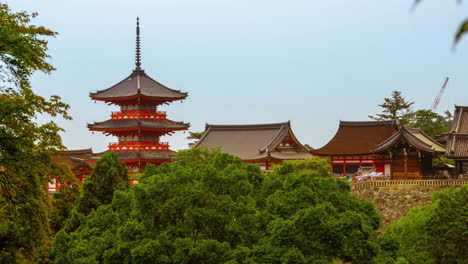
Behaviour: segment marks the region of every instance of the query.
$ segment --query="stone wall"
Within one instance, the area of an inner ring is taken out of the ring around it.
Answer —
[[[407,214],[410,209],[414,207],[424,206],[431,203],[431,196],[432,192],[445,188],[440,186],[399,186],[397,187],[374,187],[354,192],[359,200],[371,201],[375,204],[378,211],[382,218],[382,229],[384,229],[392,222],[398,220]]]

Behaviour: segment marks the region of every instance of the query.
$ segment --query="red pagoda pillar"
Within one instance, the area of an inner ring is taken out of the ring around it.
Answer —
[[[157,165],[172,161],[172,153],[167,142],[160,142],[160,136],[170,135],[176,131],[189,129],[190,124],[168,120],[165,112],[158,111],[158,106],[187,98],[188,94],[164,86],[147,75],[141,67],[140,36],[139,22],[137,18],[136,57],[136,67],[130,75],[110,88],[89,94],[93,100],[101,101],[120,106],[120,111],[111,113],[111,119],[87,125],[90,131],[100,131],[107,135],[118,136],[118,142],[109,144],[109,150],[101,153],[96,153],[88,157],[88,162],[94,162],[106,152],[111,151],[116,151],[120,160],[125,163],[132,173],[142,172],[148,162]]]

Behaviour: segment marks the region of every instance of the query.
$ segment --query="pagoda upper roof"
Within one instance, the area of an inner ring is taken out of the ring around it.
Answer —
[[[91,130],[103,131],[110,130],[122,130],[147,128],[148,129],[174,130],[184,130],[190,127],[190,123],[178,122],[167,119],[110,119],[102,122],[94,122],[94,124],[88,124],[88,128]]]
[[[293,134],[289,121],[283,123],[263,124],[241,125],[217,125],[207,124],[203,136],[194,147],[221,148],[221,151],[235,155],[244,160],[255,160],[264,159],[269,157],[275,159],[285,160],[296,159],[304,159],[312,157],[307,150],[297,139]],[[283,144],[286,137],[289,137],[294,144],[290,145]]]
[[[148,161],[155,160],[171,160],[173,156],[173,151],[169,150],[161,150],[157,151],[149,150],[131,150],[127,151],[116,151],[119,160],[128,161],[144,160]],[[103,151],[105,152],[95,153],[87,156],[87,160],[96,160],[100,159],[103,155],[110,151]]]
[[[188,93],[175,90],[169,88],[156,81],[150,77],[142,69],[135,69],[130,75],[115,85],[107,89],[98,91],[94,93],[90,93],[90,97],[95,100],[110,101],[143,97],[156,100],[167,100],[169,101],[185,99],[188,95]]]
[[[402,127],[399,131],[377,146],[373,151],[374,153],[384,152],[389,150],[395,146],[400,143],[405,142],[411,146],[421,151],[431,153],[438,153],[440,154],[445,152],[445,147],[440,144],[433,139],[425,133],[419,128],[412,128]]]
[[[323,156],[358,155],[362,155],[371,154],[373,149],[379,144],[390,137],[397,129],[395,121],[340,121],[338,130],[333,138],[324,146],[318,149],[312,150],[310,151],[311,153]]]

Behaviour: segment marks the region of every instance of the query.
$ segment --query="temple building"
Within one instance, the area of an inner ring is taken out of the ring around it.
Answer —
[[[447,158],[455,160],[456,172],[458,176],[468,176],[468,106],[455,106],[455,110],[453,122],[450,132],[445,135],[446,145],[446,152],[445,154]]]
[[[111,113],[111,118],[105,121],[88,124],[89,130],[102,132],[107,136],[111,135],[118,137],[118,142],[109,144],[109,151],[116,151],[120,161],[125,162],[131,173],[141,172],[149,162],[156,165],[172,161],[172,153],[167,142],[161,142],[160,138],[165,135],[170,135],[177,131],[186,130],[191,126],[187,123],[173,121],[167,118],[166,112],[158,111],[158,106],[186,99],[187,93],[171,89],[159,83],[146,74],[141,67],[140,36],[139,23],[137,19],[136,54],[136,66],[130,75],[110,88],[89,94],[93,100],[105,102],[110,105],[116,105],[120,107],[120,111]],[[95,162],[106,152],[95,153],[87,157],[87,162]]]
[[[397,126],[395,121],[340,121],[338,130],[333,138],[323,147],[311,151],[312,154],[323,157],[329,157],[332,168],[332,175],[337,176],[352,176],[358,172],[363,167],[374,167],[377,172],[381,172],[390,177],[390,169],[389,156],[386,154],[376,154],[373,151],[377,146],[397,132]]]
[[[372,152],[377,154],[386,155],[390,157],[389,161],[390,179],[397,180],[405,180],[420,179],[428,177],[432,179],[433,175],[432,161],[434,157],[445,154],[445,147],[424,133],[421,129],[415,128],[410,128],[402,127],[399,131],[377,146]]]
[[[205,130],[202,137],[193,147],[219,148],[222,151],[239,157],[247,163],[258,163],[263,170],[271,170],[273,164],[279,164],[284,160],[297,160],[310,158],[312,156],[305,147],[301,144],[292,131],[290,121],[282,123],[242,125],[220,125],[206,124]]]
[[[91,166],[86,162],[86,157],[92,154],[91,148],[88,149],[71,150],[61,151],[56,154],[51,156],[52,160],[57,163],[63,163],[69,166],[72,171],[77,177],[82,184],[88,175],[89,176],[92,170]],[[55,179],[48,184],[48,190],[50,194],[59,190],[59,185],[57,179]]]
[[[436,157],[445,153],[445,147],[441,144],[430,137],[421,130],[417,128],[409,128],[404,126],[398,129],[395,121],[363,121],[357,122],[341,121],[336,135],[322,148],[310,151],[315,155],[330,158],[333,175],[338,177],[342,176],[346,176],[350,177],[357,176],[364,171],[374,171],[381,174],[385,179],[400,180],[410,180],[428,178],[433,178],[434,174],[432,166],[432,160]]]

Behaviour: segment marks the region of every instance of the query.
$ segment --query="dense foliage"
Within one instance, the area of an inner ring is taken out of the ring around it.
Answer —
[[[399,221],[391,224],[384,234],[381,239],[387,250],[382,252],[387,256],[391,256],[394,259],[405,260],[406,263],[425,264],[465,263],[468,258],[468,253],[467,249],[468,241],[468,185],[465,185],[457,189],[452,188],[443,190],[433,193],[433,203],[427,206],[412,209],[409,214]]]
[[[313,157],[308,159],[302,160],[289,160],[283,161],[283,165],[275,166],[273,170],[273,174],[287,174],[291,173],[300,174],[306,174],[310,176],[317,177],[331,177],[331,168],[329,164],[329,160],[326,158],[317,157]]]
[[[90,176],[85,181],[81,192],[75,203],[74,207],[71,211],[71,216],[64,228],[66,231],[74,231],[81,225],[81,219],[91,213],[91,211],[102,205],[110,204],[112,200],[115,191],[128,189],[129,185],[128,171],[124,163],[119,162],[118,157],[116,152],[108,152],[101,157],[96,163]]]
[[[54,166],[52,171],[50,175],[56,179],[60,186],[59,190],[53,194],[52,205],[52,213],[50,217],[50,222],[52,230],[54,233],[58,231],[63,228],[65,222],[70,216],[70,212],[74,205],[75,201],[79,195],[81,189],[80,182],[76,176],[71,170],[69,166],[65,164],[58,164]]]
[[[39,261],[45,254],[50,243],[51,231],[49,225],[49,202],[45,188],[54,168],[50,155],[55,151],[63,148],[59,134],[60,128],[53,122],[38,124],[35,119],[39,114],[53,116],[59,115],[65,118],[70,118],[66,113],[68,106],[60,101],[60,97],[54,95],[48,100],[34,93],[30,86],[29,78],[36,71],[49,72],[54,69],[47,61],[47,42],[44,38],[57,34],[43,27],[30,24],[30,18],[36,16],[23,12],[13,13],[6,4],[0,3],[0,165],[0,263],[13,263],[35,259]]]
[[[377,253],[379,247],[373,242],[374,232],[379,226],[380,219],[371,203],[357,201],[351,197],[348,184],[340,180],[321,176],[329,172],[329,165],[317,158],[308,163],[307,170],[288,164],[267,175],[261,172],[259,166],[245,164],[239,158],[223,153],[193,149],[179,152],[179,162],[150,168],[154,174],[150,176],[143,172],[140,183],[127,190],[115,192],[111,203],[99,207],[81,220],[81,226],[74,232],[61,231],[56,235],[53,247],[56,263],[328,263],[335,259],[367,264]]]
[[[438,114],[430,110],[426,110],[422,109],[414,112],[409,126],[419,128],[425,132],[428,135],[433,138],[444,133],[448,132],[451,127],[452,121],[450,116],[445,117]]]

